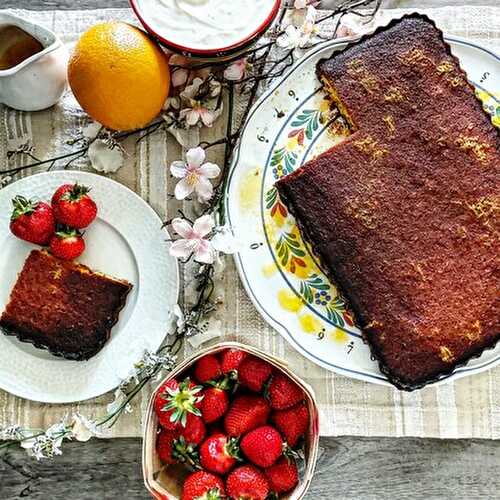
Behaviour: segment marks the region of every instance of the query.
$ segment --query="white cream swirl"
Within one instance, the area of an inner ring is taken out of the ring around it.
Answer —
[[[162,38],[175,44],[188,48],[198,50],[213,50],[229,47],[244,40],[255,32],[266,20],[272,11],[276,0],[137,0],[137,6],[140,16],[147,25]]]

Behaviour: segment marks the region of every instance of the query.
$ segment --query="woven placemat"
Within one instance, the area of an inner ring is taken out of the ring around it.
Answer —
[[[436,387],[430,387],[414,393],[408,393],[351,379],[325,371],[305,359],[294,350],[260,318],[241,286],[232,260],[227,266],[218,288],[223,296],[223,303],[217,312],[215,319],[221,330],[221,338],[241,341],[258,347],[286,359],[291,367],[315,388],[319,402],[322,435],[411,436],[451,438],[500,438],[500,366],[487,372]],[[172,161],[181,157],[182,152],[177,143],[163,132],[158,132],[136,145],[133,138],[125,144],[128,155],[125,166],[112,177],[139,193],[164,219],[173,216],[182,204],[168,197],[173,190],[172,182],[166,174],[166,166]],[[32,141],[39,157],[47,157],[66,148],[65,140],[76,135],[87,118],[68,92],[63,100],[51,110],[30,114],[1,107],[0,112],[0,161],[6,166],[7,150],[28,138]],[[111,395],[72,405],[47,405],[23,400],[0,390],[0,427],[15,423],[28,427],[45,428],[69,413],[78,411],[92,418],[104,414],[106,405],[112,399]],[[500,7],[475,7],[423,9],[445,32],[474,40],[500,53]],[[19,15],[44,24],[56,32],[71,47],[83,31],[98,21],[119,19],[137,23],[131,9],[104,9],[82,11],[13,11]],[[141,420],[150,390],[146,390],[134,401],[132,413],[124,415],[110,432],[110,436],[137,436],[141,434]],[[385,24],[390,17],[399,17],[407,10],[380,11],[376,23]],[[207,139],[223,137],[224,124],[222,119],[209,131]],[[210,161],[221,161],[221,152],[211,151]],[[321,26],[327,33],[333,25]],[[188,345],[184,348],[187,355],[193,348]]]

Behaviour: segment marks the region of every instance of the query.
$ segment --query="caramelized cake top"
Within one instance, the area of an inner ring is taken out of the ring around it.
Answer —
[[[60,260],[44,251],[33,250],[28,257],[11,294],[10,301],[0,319],[0,327],[7,333],[15,335],[22,341],[31,342],[36,346],[45,348],[54,354],[77,360],[88,359],[99,351],[109,337],[111,329],[117,321],[120,310],[124,307],[127,295],[133,286],[125,281],[117,280],[95,272],[80,264]]]
[[[419,387],[456,367],[496,343],[500,335],[499,233],[500,187],[500,138],[440,32],[428,18],[415,14],[393,22],[318,64],[317,73],[330,99],[337,103],[351,126],[352,133],[346,140],[276,183],[280,194],[296,218],[304,236],[311,242],[324,267],[346,296],[382,369],[394,384],[407,389]]]

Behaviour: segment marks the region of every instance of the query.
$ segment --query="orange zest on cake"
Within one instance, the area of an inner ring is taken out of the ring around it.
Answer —
[[[303,235],[311,243],[325,270],[347,298],[368,343],[390,381],[400,388],[415,389],[453,371],[497,342],[500,337],[500,284],[499,280],[500,230],[500,136],[483,109],[457,60],[433,22],[423,15],[411,14],[389,24],[318,64],[317,74],[329,99],[336,105],[350,126],[351,136],[276,183],[281,198],[295,217]]]
[[[132,286],[124,280],[118,280],[93,271],[83,265],[57,259],[45,251],[33,250],[28,257],[12,291],[9,302],[0,319],[0,327],[7,335],[15,335],[20,341],[32,343],[36,347],[46,349],[55,355],[74,360],[86,360],[100,351],[110,336],[111,330],[118,320]]]

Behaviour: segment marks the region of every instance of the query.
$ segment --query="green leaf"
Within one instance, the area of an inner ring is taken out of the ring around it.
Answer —
[[[277,199],[278,194],[277,189],[273,186],[266,194],[266,207],[267,209],[271,209],[274,205]]]
[[[345,324],[343,317],[335,310],[330,307],[329,306],[326,310],[328,319],[334,324],[337,326],[339,326],[343,327]]]
[[[303,297],[308,303],[312,303],[313,301],[313,296],[310,288],[306,281],[302,281],[300,285],[300,293]]]
[[[313,115],[318,111],[314,110],[304,110],[299,114],[297,115],[295,119],[291,124],[292,127],[297,127],[302,125],[311,119],[311,115]]]

